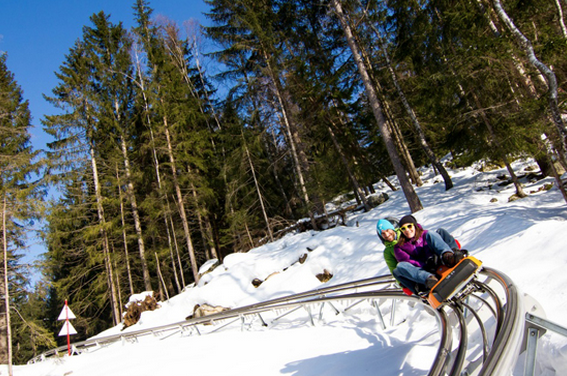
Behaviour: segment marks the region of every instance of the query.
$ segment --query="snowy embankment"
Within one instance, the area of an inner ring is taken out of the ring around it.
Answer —
[[[405,323],[386,330],[378,329],[373,317],[361,317],[356,321],[329,321],[326,326],[309,327],[301,326],[250,332],[229,330],[203,336],[172,337],[162,341],[156,338],[133,343],[119,343],[78,356],[51,359],[38,364],[14,367],[16,376],[78,375],[85,376],[107,374],[126,376],[156,374],[261,375],[288,374],[305,376],[328,375],[403,375],[422,375],[428,370],[439,343],[431,317],[417,305],[407,308]],[[554,182],[550,179],[523,181],[528,198],[507,202],[514,192],[513,185],[499,186],[499,176],[506,173],[505,169],[481,172],[473,167],[450,171],[455,187],[445,192],[442,180],[429,169],[422,169],[424,185],[416,189],[425,209],[413,214],[426,229],[444,228],[450,231],[471,254],[489,266],[507,274],[521,290],[534,298],[542,305],[549,320],[566,327],[567,295],[567,256],[565,237],[567,233],[567,206],[557,188],[546,190],[541,188]],[[196,303],[234,308],[287,295],[389,273],[382,256],[383,247],[375,233],[376,220],[388,216],[400,217],[410,212],[401,191],[392,192],[380,182],[376,187],[377,192],[386,192],[391,199],[367,213],[352,213],[346,225],[320,232],[309,232],[291,235],[243,254],[233,254],[226,257],[223,265],[204,275],[199,284],[161,304],[161,308],[151,312],[144,312],[139,322],[123,331],[139,330],[181,321],[191,314]],[[539,376],[567,375],[567,338],[549,333],[540,340],[537,372]],[[518,174],[534,164],[531,160],[520,160],[513,164]],[[315,276],[326,269],[334,276],[323,284]],[[104,336],[123,332],[120,325],[98,334]],[[514,374],[521,375],[524,369],[521,356]],[[250,282],[256,278],[264,281],[258,288]],[[305,253],[309,254],[303,264],[296,261]]]

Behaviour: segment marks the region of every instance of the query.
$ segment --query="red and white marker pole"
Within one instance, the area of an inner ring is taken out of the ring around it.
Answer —
[[[71,354],[70,335],[78,334],[75,329],[69,321],[71,319],[75,319],[76,317],[68,306],[66,299],[65,304],[57,320],[66,320],[58,336],[67,336],[68,353],[69,357]]]

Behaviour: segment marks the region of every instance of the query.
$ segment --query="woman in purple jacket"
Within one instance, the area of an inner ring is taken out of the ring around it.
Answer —
[[[420,290],[424,290],[418,286],[423,285],[428,290],[432,288],[438,281],[436,275],[425,269],[427,263],[430,263],[436,256],[440,257],[444,265],[452,267],[458,263],[463,257],[463,253],[452,249],[437,232],[425,230],[417,222],[413,216],[409,215],[402,218],[399,223],[399,227],[401,231],[401,236],[394,249],[394,253],[398,263],[393,272],[394,277],[403,285],[416,293]]]

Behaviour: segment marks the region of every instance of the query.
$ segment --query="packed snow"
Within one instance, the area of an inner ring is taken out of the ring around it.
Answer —
[[[402,323],[382,329],[374,316],[329,319],[314,326],[298,323],[270,329],[242,330],[239,326],[205,335],[173,335],[167,338],[147,336],[136,342],[119,342],[74,356],[61,355],[34,364],[13,367],[15,376],[183,375],[187,374],[264,376],[268,375],[325,376],[352,375],[422,375],[428,372],[437,351],[439,341],[435,318],[420,304],[405,304]],[[567,328],[567,254],[565,237],[567,233],[567,206],[556,186],[547,190],[554,182],[552,178],[537,180],[524,177],[522,181],[528,197],[508,202],[515,191],[513,184],[499,185],[507,172],[504,168],[481,173],[480,165],[449,171],[455,187],[445,192],[443,180],[426,167],[421,170],[424,186],[415,188],[425,209],[413,214],[425,229],[446,228],[470,253],[487,265],[508,275],[522,291],[538,301],[549,320]],[[350,213],[346,225],[318,232],[314,231],[287,235],[281,239],[244,253],[231,254],[224,259],[224,263],[203,276],[197,286],[188,286],[184,292],[161,303],[161,308],[143,313],[138,323],[125,329],[120,325],[100,333],[98,337],[139,330],[181,321],[191,314],[197,303],[234,308],[332,285],[389,274],[383,258],[383,246],[376,234],[375,227],[378,219],[391,216],[400,218],[410,212],[401,190],[393,192],[382,182],[374,186],[378,193],[385,192],[390,199],[370,211]],[[536,375],[545,376],[567,375],[567,337],[549,332],[539,340]],[[538,167],[531,159],[517,161],[512,165],[520,176]],[[315,276],[327,269],[334,277],[322,284]],[[524,356],[519,356],[513,375],[523,375]],[[255,278],[266,281],[257,288],[251,284]],[[296,261],[307,251],[308,256],[303,264]],[[7,370],[2,368],[0,374],[6,374]],[[208,263],[201,270],[210,268]]]

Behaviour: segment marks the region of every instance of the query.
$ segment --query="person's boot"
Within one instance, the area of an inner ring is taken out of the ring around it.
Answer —
[[[425,284],[426,288],[429,290],[435,286],[438,282],[439,281],[437,277],[435,275],[431,275],[427,277]]]
[[[468,255],[468,251],[464,250],[462,250],[454,249],[453,252],[445,252],[442,256],[442,258],[443,264],[449,267],[453,267]]]

